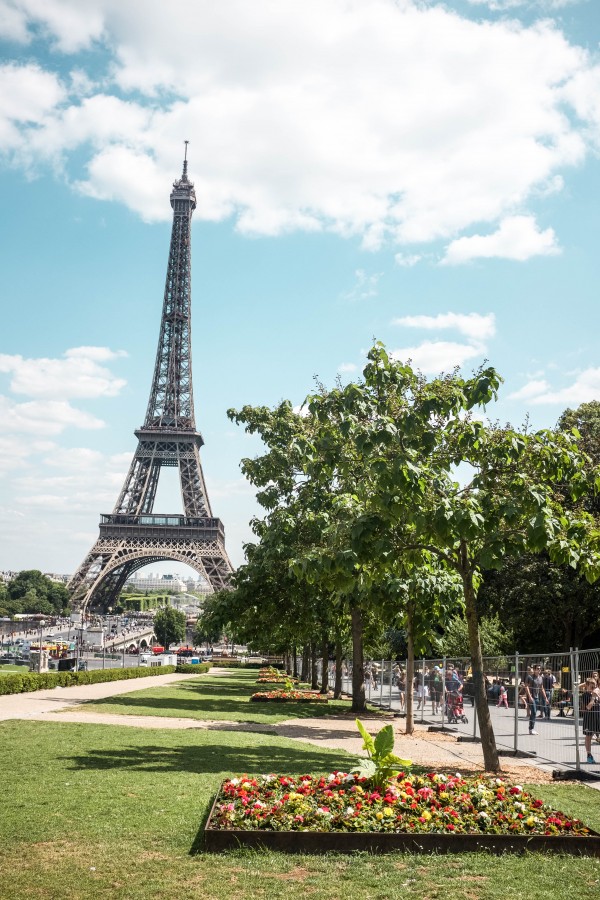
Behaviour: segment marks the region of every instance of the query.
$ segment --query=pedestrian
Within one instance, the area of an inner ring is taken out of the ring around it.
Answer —
[[[594,679],[591,677],[586,680],[584,686],[584,690],[581,695],[581,706],[583,713],[583,729],[585,740],[585,747],[587,755],[587,763],[592,764],[596,763],[591,751],[592,736],[600,732],[600,689]]]
[[[498,698],[497,707],[503,706],[508,709],[508,695],[505,683],[504,681],[499,681],[499,691]]]
[[[397,678],[397,685],[399,693],[399,700],[400,708],[402,711],[405,707],[406,701],[406,675],[404,670],[400,668]]]
[[[543,682],[540,665],[533,666],[533,674],[526,675],[525,684],[529,708],[529,735],[536,735],[535,726],[538,706],[540,699],[545,702],[546,698],[543,686]]]
[[[441,708],[443,689],[443,683],[441,670],[439,666],[434,666],[429,679],[429,688],[432,707],[432,715],[437,715],[441,712]]]
[[[422,670],[421,670],[416,673],[413,686],[416,690],[417,702],[416,710],[418,711],[421,707],[421,705],[425,706],[425,689],[424,674]]]
[[[542,709],[543,716],[548,720],[551,718],[551,709],[554,689],[557,681],[550,668],[546,667],[542,677],[542,681],[545,697]]]

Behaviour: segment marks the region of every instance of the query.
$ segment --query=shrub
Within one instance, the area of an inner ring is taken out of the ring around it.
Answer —
[[[208,672],[211,667],[211,663],[203,663],[199,664],[178,664],[175,671],[179,674],[200,674]]]
[[[103,683],[107,682],[170,674],[176,671],[176,666],[159,666],[150,668],[142,667],[96,670],[84,672],[67,672],[27,673],[3,676],[0,679],[0,695],[14,694],[24,692],[29,692],[57,687],[65,687],[84,684]]]

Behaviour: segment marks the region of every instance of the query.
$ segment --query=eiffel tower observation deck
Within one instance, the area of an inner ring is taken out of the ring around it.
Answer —
[[[150,563],[166,560],[185,562],[206,579],[214,591],[227,588],[233,570],[225,549],[224,524],[213,516],[202,471],[199,452],[204,442],[196,427],[193,399],[191,347],[191,222],[196,200],[193,183],[188,180],[187,142],[181,178],[174,182],[170,197],[173,219],[162,315],[153,379],[144,424],[134,432],[139,442],[112,514],[101,514],[99,538],[69,582],[73,606],[83,611],[113,605],[126,581],[136,570]],[[162,466],[178,467],[184,514],[159,514],[153,511]]]

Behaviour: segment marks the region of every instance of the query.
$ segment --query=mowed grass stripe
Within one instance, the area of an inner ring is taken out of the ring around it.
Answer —
[[[330,701],[326,704],[310,703],[256,703],[249,700],[252,693],[268,689],[269,685],[257,685],[258,674],[256,670],[239,671],[232,669],[225,675],[219,676],[207,674],[191,680],[162,687],[154,687],[87,703],[77,706],[76,710],[115,714],[176,717],[204,720],[249,722],[259,724],[272,724],[292,718],[309,718],[350,712],[350,701]]]

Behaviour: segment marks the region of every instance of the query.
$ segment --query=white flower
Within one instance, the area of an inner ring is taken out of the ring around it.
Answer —
[[[327,779],[328,782],[330,782],[334,781],[336,777],[335,774],[330,774]]]
[[[488,801],[484,799],[481,799],[480,802],[480,806],[483,807],[487,807],[488,805]]]
[[[345,812],[345,813],[347,816],[352,815],[354,811],[353,807],[349,806],[348,806]]]
[[[230,783],[236,786],[240,783],[240,780],[238,778],[234,778],[230,780]]]

